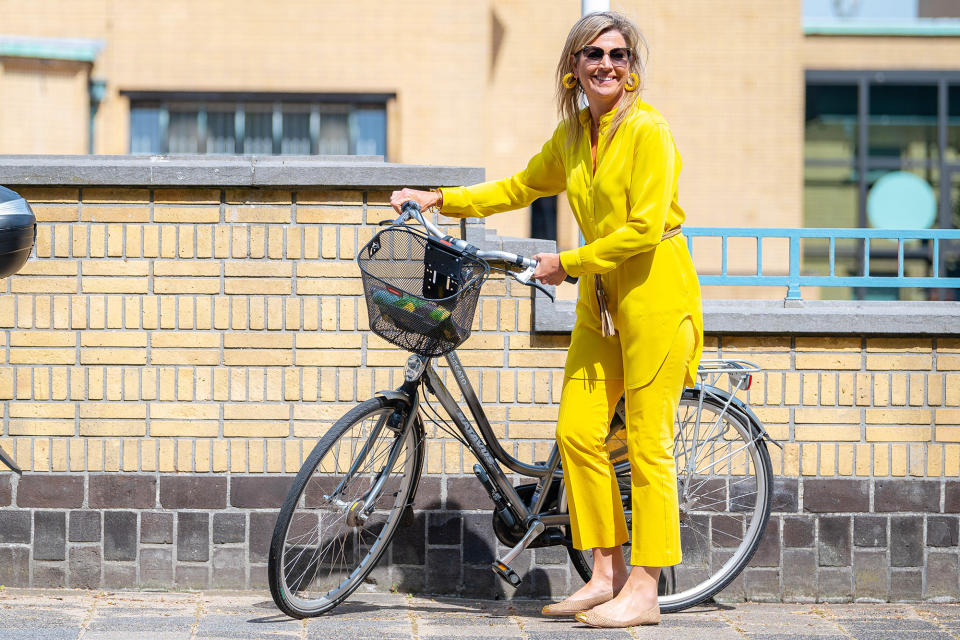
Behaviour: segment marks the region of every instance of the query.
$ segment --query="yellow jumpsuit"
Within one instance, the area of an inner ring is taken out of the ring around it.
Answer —
[[[626,392],[626,411],[632,490],[632,565],[669,566],[681,561],[675,465],[672,450],[674,416],[683,388],[694,382],[703,342],[701,302],[698,280],[682,234],[660,241],[664,232],[680,225],[686,215],[676,202],[681,161],[666,121],[652,106],[638,99],[612,139],[606,134],[613,111],[601,117],[595,173],[591,155],[588,109],[580,112],[581,139],[576,147],[567,146],[566,123],[562,123],[524,170],[511,177],[467,187],[444,188],[442,212],[455,217],[482,216],[523,207],[539,197],[554,195],[565,190],[586,244],[560,254],[561,263],[569,275],[580,276],[576,320],[567,357],[557,433],[566,482],[574,545],[581,549],[616,546],[629,540],[613,470],[603,443],[618,398]],[[600,274],[617,333],[603,338],[592,274]]]

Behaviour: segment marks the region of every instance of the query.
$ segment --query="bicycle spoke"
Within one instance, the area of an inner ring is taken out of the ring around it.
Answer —
[[[722,461],[727,459],[740,452],[745,450],[752,444],[752,440],[746,443],[739,448],[732,451],[720,460],[715,461],[711,464],[715,464]]]
[[[725,536],[733,540],[740,540],[740,537],[730,533],[715,529],[713,529],[711,533],[715,536],[718,534]]]
[[[698,426],[694,437],[692,440],[692,445],[693,455],[688,460],[688,467],[695,469],[696,462],[698,461],[698,452],[702,444],[707,444],[713,442],[720,436],[721,432],[714,436],[713,433],[723,421],[722,416],[718,416],[716,420],[710,425],[705,434],[699,432],[701,421],[697,420]]]
[[[352,591],[372,568],[372,559],[380,553],[386,536],[391,535],[399,520],[400,509],[410,486],[410,470],[420,471],[418,466],[409,464],[415,455],[417,439],[412,429],[399,435],[385,426],[392,409],[376,409],[340,430],[324,450],[310,458],[312,474],[301,480],[293,514],[289,517],[280,559],[280,577],[285,595],[282,602],[297,604],[298,608],[329,607],[336,593],[346,589]]]
[[[686,523],[681,523],[681,541],[683,541],[685,531],[693,535],[692,540],[696,545],[695,556],[699,559],[708,559],[709,555],[708,551],[710,546],[708,533],[701,530],[690,517]],[[684,547],[683,554],[690,555],[688,549]],[[690,540],[690,534],[685,537]]]

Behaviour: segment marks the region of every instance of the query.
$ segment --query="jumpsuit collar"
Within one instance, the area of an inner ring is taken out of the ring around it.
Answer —
[[[610,122],[616,114],[618,112],[619,106],[614,106],[611,110],[601,116],[599,122],[598,127],[599,135],[602,136],[607,128]],[[580,120],[582,125],[586,130],[587,135],[589,136],[592,117],[588,106],[580,111]]]
[[[583,137],[585,140],[586,153],[591,170],[589,174],[591,184],[600,169],[602,156],[605,149],[605,134],[609,127],[610,122],[618,111],[619,106],[614,106],[611,110],[601,116],[598,126],[598,144],[596,161],[594,169],[590,149],[591,132],[590,130],[592,118],[589,107],[585,107],[580,113],[580,120],[584,129]]]

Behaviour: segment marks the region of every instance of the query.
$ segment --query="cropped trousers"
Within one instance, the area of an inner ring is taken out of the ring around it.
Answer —
[[[631,470],[632,520],[631,565],[668,567],[681,562],[676,469],[673,453],[674,423],[688,365],[694,356],[697,340],[693,323],[687,318],[678,327],[668,352],[655,376],[644,386],[625,389],[623,379],[592,379],[565,377],[560,402],[557,439],[563,466],[573,545],[579,549],[619,546],[630,540],[617,481],[605,444],[610,422],[620,398],[624,393],[628,456]],[[614,336],[603,342],[609,345],[609,354],[600,354],[601,358],[622,358],[619,340]]]

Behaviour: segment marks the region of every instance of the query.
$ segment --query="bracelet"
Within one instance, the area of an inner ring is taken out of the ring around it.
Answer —
[[[434,206],[438,212],[441,210],[443,202],[443,194],[440,188],[434,188],[429,191],[436,193],[439,198],[438,202]]]

